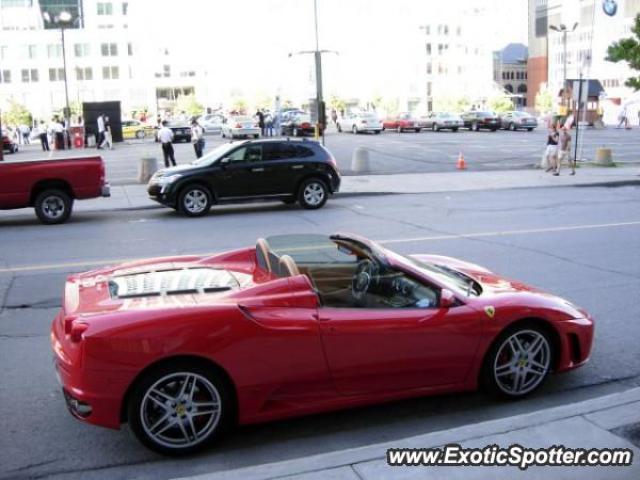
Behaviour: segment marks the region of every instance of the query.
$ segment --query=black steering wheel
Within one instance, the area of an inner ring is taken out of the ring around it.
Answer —
[[[358,303],[362,303],[364,300],[367,292],[373,284],[378,283],[378,269],[376,264],[370,259],[364,259],[359,262],[354,276],[352,280],[352,294],[354,298]]]

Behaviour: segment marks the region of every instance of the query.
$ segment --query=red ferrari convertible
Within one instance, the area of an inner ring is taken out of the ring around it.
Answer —
[[[203,447],[231,426],[424,395],[476,389],[480,385],[503,397],[520,398],[539,388],[549,373],[564,371],[583,365],[590,355],[594,328],[589,314],[566,300],[499,276],[482,267],[453,258],[430,255],[401,256],[369,240],[353,235],[283,235],[258,240],[255,246],[207,257],[192,256],[147,260],[70,276],[66,284],[63,307],[53,322],[51,337],[56,367],[70,413],[81,420],[114,429],[127,422],[143,445],[166,454],[183,454]]]

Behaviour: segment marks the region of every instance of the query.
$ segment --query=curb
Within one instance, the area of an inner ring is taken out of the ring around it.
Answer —
[[[490,435],[497,435],[552,423],[558,421],[595,413],[617,407],[624,407],[640,402],[640,386],[629,390],[575,403],[500,419],[492,420],[436,432],[360,447],[279,462],[260,465],[181,478],[178,480],[265,480],[288,476],[321,473],[325,470],[337,469],[360,463],[383,459],[388,448],[413,448],[417,445],[421,448],[436,447],[452,443],[460,443]],[[640,409],[634,405],[633,409],[640,420]]]

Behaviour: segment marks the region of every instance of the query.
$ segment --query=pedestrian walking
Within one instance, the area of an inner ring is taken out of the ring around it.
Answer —
[[[265,117],[263,113],[259,108],[256,113],[256,115],[258,118],[258,125],[261,131],[261,135],[264,136],[265,134]]]
[[[22,137],[22,142],[25,146],[26,145],[30,144],[29,137],[31,130],[29,126],[25,124],[21,124],[19,127],[19,131]]]
[[[272,113],[267,113],[265,117],[265,130],[266,136],[273,137],[273,122],[273,118],[271,114]]]
[[[49,143],[48,139],[47,128],[44,122],[44,121],[41,120],[39,125],[39,137],[43,151],[50,151]]]
[[[336,124],[337,126],[337,113],[336,109],[332,109],[331,112],[331,119],[335,126]]]
[[[201,125],[200,126],[195,118],[193,118],[191,126],[191,141],[193,144],[194,150],[197,158],[201,158],[203,155],[203,151],[205,146],[204,131]]]
[[[96,145],[97,149],[102,149],[102,144],[104,141],[105,124],[103,113],[99,114],[96,121],[97,123],[97,132],[98,132],[96,141]]]
[[[52,123],[52,130],[54,141],[55,150],[64,150],[64,128],[62,124],[56,116]]]
[[[162,123],[162,127],[158,133],[158,139],[161,144],[164,159],[165,167],[176,166],[176,164],[172,142],[174,136],[172,130],[167,127],[168,123],[165,119]]]
[[[571,169],[570,175],[575,175],[575,159],[572,161],[570,157],[571,141],[572,138],[569,129],[567,125],[563,126],[563,127],[559,136],[559,141],[557,157],[557,162],[555,172],[552,174],[555,176],[559,176],[561,168],[562,162],[566,160],[568,164]]]
[[[104,128],[103,137],[103,141],[100,147],[104,149],[106,144],[110,150],[113,150],[113,143],[109,117],[104,115],[103,122]]]
[[[546,148],[543,161],[543,164],[546,165],[546,172],[550,172],[556,168],[557,160],[557,152],[559,136],[555,125],[550,128],[547,140]]]

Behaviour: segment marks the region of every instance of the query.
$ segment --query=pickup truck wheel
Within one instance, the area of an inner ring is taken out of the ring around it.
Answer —
[[[210,209],[212,202],[212,196],[208,189],[200,185],[188,185],[180,192],[178,204],[179,210],[182,214],[191,217],[196,217],[205,215]]]
[[[41,222],[47,225],[64,223],[69,217],[72,210],[73,200],[68,194],[61,190],[55,189],[42,191],[36,198],[34,206],[36,215]]]

